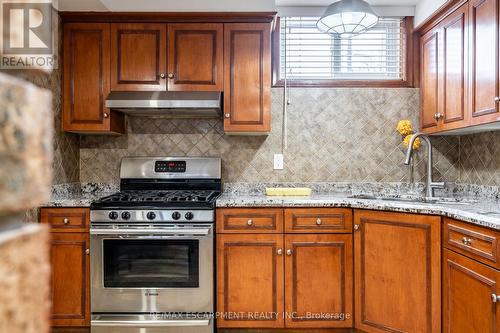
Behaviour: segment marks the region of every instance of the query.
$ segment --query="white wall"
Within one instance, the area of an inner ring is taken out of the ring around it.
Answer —
[[[275,0],[181,0],[83,0],[58,0],[55,5],[58,10],[63,11],[138,11],[161,12],[197,12],[250,11],[275,11]]]
[[[441,7],[445,4],[451,0],[421,0],[417,3],[415,12],[414,25],[417,26],[423,22]]]

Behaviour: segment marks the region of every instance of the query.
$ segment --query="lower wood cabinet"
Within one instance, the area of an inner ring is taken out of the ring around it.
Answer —
[[[217,311],[224,315],[218,321],[218,328],[319,328],[352,327],[352,234],[313,235],[287,235],[271,234],[218,234],[217,239]]]
[[[352,327],[353,288],[352,234],[338,235],[285,235],[285,242],[286,255],[285,262],[285,309],[286,313],[285,320],[285,327],[294,328],[347,327]]]
[[[356,210],[354,214],[354,230],[355,294],[355,327],[368,333],[391,332],[400,332],[425,333],[441,331],[441,275],[440,234],[441,218],[432,216]]]
[[[52,327],[86,327],[90,325],[90,256],[90,243],[88,230],[89,220],[89,211],[85,208],[42,208],[40,214],[42,223],[51,225],[51,259],[52,271],[51,278],[52,284],[51,288],[52,294]]]
[[[223,235],[217,235],[217,311],[224,314],[218,321],[218,327],[259,327],[264,328],[283,327],[284,293],[284,269],[283,236],[272,234],[248,235]]]
[[[443,256],[443,333],[489,333],[497,332],[500,327],[500,307],[497,303],[497,296],[500,291],[497,282],[500,281],[500,271],[489,267],[445,248]]]

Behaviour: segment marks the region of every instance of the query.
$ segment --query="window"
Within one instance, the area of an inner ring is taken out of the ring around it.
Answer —
[[[335,83],[362,81],[381,82],[398,82],[402,86],[406,80],[406,57],[407,35],[405,18],[381,18],[378,24],[367,32],[349,39],[344,39],[328,35],[321,32],[316,28],[317,17],[280,17],[280,27],[279,42],[279,65],[275,63],[279,70],[277,74],[278,82],[283,81],[286,77],[288,84],[303,83],[298,85],[335,85]]]

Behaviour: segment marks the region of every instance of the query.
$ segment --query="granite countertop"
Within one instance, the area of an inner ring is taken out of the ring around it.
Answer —
[[[442,203],[430,203],[415,201],[402,201],[390,200],[390,196],[403,197],[417,197],[422,193],[423,187],[421,183],[416,186],[402,183],[388,184],[373,183],[343,184],[309,183],[311,184],[292,184],[296,186],[308,185],[313,188],[313,195],[306,197],[270,197],[263,194],[266,186],[272,186],[277,184],[259,184],[254,186],[246,184],[225,184],[225,190],[223,194],[217,201],[217,207],[341,207],[436,215],[453,218],[478,225],[500,230],[500,201],[498,188],[479,187],[467,185],[449,186],[448,192],[437,195],[446,198],[450,202]],[[83,184],[70,184],[58,185],[53,188],[52,199],[42,206],[47,207],[89,207],[91,202],[118,191],[118,184],[87,183]],[[366,193],[379,197],[386,197],[383,199],[369,199],[352,197]],[[282,186],[291,184],[279,184]]]
[[[359,209],[381,210],[399,212],[413,213],[445,216],[478,225],[500,230],[500,202],[496,200],[466,201],[449,202],[436,204],[432,203],[419,202],[397,201],[386,199],[365,199],[353,198],[341,193],[322,193],[314,194],[308,197],[269,197],[263,194],[239,194],[225,193],[217,200],[217,207],[345,207]]]

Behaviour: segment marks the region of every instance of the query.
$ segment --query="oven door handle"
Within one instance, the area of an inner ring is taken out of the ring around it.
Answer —
[[[138,235],[159,235],[188,236],[205,236],[210,234],[211,228],[197,228],[175,229],[147,228],[142,229],[90,229],[90,235],[122,235],[126,236],[131,235],[131,236]]]
[[[190,326],[188,327],[197,326],[208,326],[210,323],[210,319],[186,320],[111,320],[102,319],[104,320],[91,320],[91,327],[135,327],[139,328],[156,327],[183,327]]]

